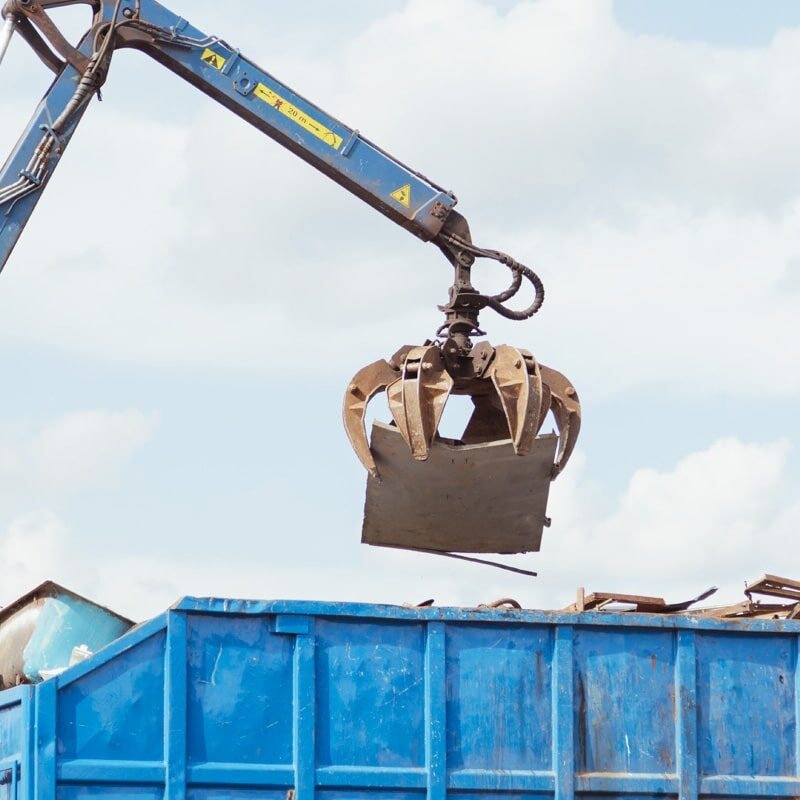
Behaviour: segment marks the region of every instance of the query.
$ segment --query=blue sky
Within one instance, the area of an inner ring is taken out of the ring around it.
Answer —
[[[352,2],[345,11],[320,2],[271,4],[174,0],[171,6],[207,32],[218,34],[327,109],[458,194],[479,243],[508,250],[538,268],[549,291],[541,316],[523,325],[485,319],[492,341],[523,345],[573,378],[584,402],[585,423],[575,463],[555,487],[542,553],[513,562],[542,572],[537,582],[419,555],[369,550],[358,543],[365,476],[339,425],[342,391],[359,366],[431,334],[451,276],[440,257],[139,53],[117,54],[103,102],[90,110],[0,282],[0,361],[5,387],[0,427],[0,604],[47,576],[138,616],[148,616],[184,593],[343,598],[395,602],[434,597],[440,602],[474,604],[509,594],[532,606],[569,603],[576,586],[678,595],[719,583],[735,599],[742,582],[767,571],[800,575],[800,560],[790,549],[798,516],[797,335],[800,192],[796,90],[800,76],[800,13],[794,3],[477,0]],[[0,145],[9,150],[49,78],[16,40],[1,70]],[[430,78],[435,64],[446,65],[446,87]],[[490,289],[494,273],[487,267],[475,279]],[[484,113],[487,96],[502,112]]]
[[[759,47],[769,45],[776,33],[783,28],[800,26],[800,7],[791,0],[772,0],[763,4],[752,0],[635,0],[614,0],[614,10],[617,21],[625,29],[638,34],[669,37],[678,40],[710,43],[730,47]]]

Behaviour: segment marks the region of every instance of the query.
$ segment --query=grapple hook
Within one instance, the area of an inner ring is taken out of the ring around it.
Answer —
[[[553,412],[559,437],[558,453],[553,466],[553,478],[561,472],[573,452],[580,428],[580,404],[576,390],[562,373],[538,363],[529,351],[502,344],[494,348],[486,342],[476,346],[466,358],[447,350],[448,342],[417,347],[405,346],[389,360],[379,360],[360,370],[351,381],[345,394],[343,414],[346,432],[359,459],[374,477],[378,477],[378,469],[370,450],[365,427],[367,404],[378,392],[386,390],[389,407],[394,423],[415,460],[427,461],[447,400],[452,392],[472,397],[474,410],[460,441],[467,445],[510,440],[514,453],[522,457],[530,452],[549,411]]]
[[[525,320],[540,310],[545,291],[537,274],[500,251],[481,249],[472,244],[466,220],[452,210],[436,241],[454,268],[455,276],[447,304],[439,307],[447,319],[437,332],[437,341],[405,349],[389,361],[378,361],[358,372],[345,395],[344,414],[346,431],[361,462],[369,471],[362,541],[371,544],[437,552],[487,552],[518,553],[538,550],[543,528],[548,522],[546,508],[550,482],[560,473],[572,453],[580,426],[580,407],[575,389],[561,373],[539,365],[531,352],[508,345],[473,344],[471,337],[483,334],[478,325],[479,312],[487,306],[508,319]],[[470,272],[476,258],[493,259],[512,271],[511,285],[498,295],[483,295],[472,286]],[[437,430],[450,393],[470,396],[474,409],[460,441],[437,437]],[[364,425],[367,402],[380,390],[385,390],[394,425],[373,424],[371,451]],[[504,304],[518,293],[525,279],[535,288],[533,302],[521,312],[510,309]],[[550,410],[554,415],[559,434],[537,436]]]
[[[357,456],[363,465],[374,477],[378,476],[377,468],[369,446],[365,426],[365,422],[368,403],[375,394],[386,389],[390,384],[399,379],[399,372],[385,359],[381,359],[361,369],[352,379],[345,394],[343,409],[343,420],[346,433]]]
[[[389,407],[396,425],[407,444],[414,459],[423,461],[427,459],[446,403],[455,382],[447,371],[440,348],[434,344],[415,348],[408,352],[401,368],[401,379],[391,384],[387,389]]]
[[[559,447],[553,471],[553,478],[557,477],[566,465],[574,449],[581,426],[581,409],[578,394],[571,382],[561,373],[543,365],[539,365],[543,381],[547,386],[551,394],[550,406],[554,415],[559,434]]]

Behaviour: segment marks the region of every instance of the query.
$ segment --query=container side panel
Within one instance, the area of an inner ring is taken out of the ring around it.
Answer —
[[[575,739],[575,759],[577,772],[647,773],[674,773],[676,769],[675,727],[675,638],[673,632],[638,629],[587,628],[576,628],[574,645]]]
[[[376,797],[380,800],[425,800],[425,790],[413,791],[394,791],[383,788],[363,790],[317,790],[315,794],[316,800],[376,800]],[[472,800],[483,800],[474,796],[473,796]]]
[[[629,794],[621,790],[617,793],[612,792],[594,793],[580,793],[576,794],[576,800],[678,800],[678,795],[662,794]],[[724,800],[731,800],[729,797]],[[748,799],[753,800],[753,798]]]
[[[697,637],[698,675],[698,728],[699,768],[701,775],[790,776],[796,772],[795,755],[795,691],[796,645],[794,637],[739,634],[703,634]]]
[[[162,788],[152,787],[116,785],[86,786],[69,785],[59,787],[56,796],[57,800],[163,800],[164,792]]]
[[[553,629],[542,626],[503,626],[447,625],[447,674],[447,769],[510,770],[548,770],[552,764],[552,677]]]
[[[470,792],[452,792],[448,793],[448,800],[546,800],[553,797],[552,793],[516,792],[498,792],[480,791],[480,793]],[[665,800],[663,797],[658,800]]]
[[[792,800],[796,800],[798,795],[783,791],[779,794],[766,794],[762,793],[752,794],[710,794],[702,796],[702,800]],[[628,800],[628,798],[623,799]]]
[[[287,789],[237,789],[215,788],[198,788],[187,791],[187,800],[287,800]]]
[[[317,679],[317,757],[320,766],[424,767],[424,664],[425,640],[423,624],[383,622],[373,623],[327,620],[317,621],[316,675]]]
[[[22,702],[16,702],[4,707],[0,707],[0,761],[19,755],[24,751],[25,729],[25,721],[23,717]],[[0,694],[0,702],[3,698]]]
[[[188,615],[188,759],[190,764],[213,762],[239,764],[292,765],[293,680],[292,665],[295,637],[271,633],[267,617],[229,617]]]
[[[129,761],[161,761],[163,756],[164,684],[164,636],[162,631],[59,690],[57,734],[57,752],[60,760],[81,759],[117,759]]]

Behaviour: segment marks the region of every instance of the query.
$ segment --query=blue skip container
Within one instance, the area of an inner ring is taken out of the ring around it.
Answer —
[[[722,620],[699,616],[600,612],[565,613],[495,609],[411,609],[389,606],[185,598],[163,615],[135,628],[86,661],[45,682],[0,692],[0,800],[292,800],[523,800],[603,800],[788,798],[800,796],[798,621]]]

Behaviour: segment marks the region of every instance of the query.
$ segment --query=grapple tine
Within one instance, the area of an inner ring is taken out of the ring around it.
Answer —
[[[551,389],[543,379],[542,386],[542,397],[540,411],[537,426],[537,435],[541,430],[551,406]],[[540,366],[540,377],[541,375],[541,364]]]
[[[559,447],[553,471],[554,478],[561,472],[568,461],[575,447],[581,424],[581,409],[577,392],[569,380],[562,373],[540,364],[540,370],[543,381],[549,388],[551,393],[551,405],[559,432]]]
[[[387,360],[381,359],[361,369],[352,379],[345,394],[343,406],[343,418],[345,430],[353,448],[362,464],[374,477],[378,477],[378,471],[368,443],[365,425],[367,405],[374,395],[395,383],[399,383],[400,373]]]
[[[539,419],[542,395],[542,381],[537,363],[527,351],[521,351],[507,345],[501,345],[496,348],[494,360],[490,369],[490,376],[497,392],[506,418],[514,450],[517,455],[524,455],[529,452],[535,438]]]
[[[517,449],[517,454],[522,455],[530,452],[539,430],[539,421],[542,417],[543,393],[543,383],[538,362],[529,350],[520,350],[526,365],[529,383],[529,398],[524,427],[524,438]]]
[[[404,405],[404,394],[402,377],[387,387],[387,399],[390,412],[395,423],[402,437],[408,446],[411,447],[409,430]]]
[[[401,382],[390,387],[388,394],[390,410],[399,430],[410,449],[414,459],[423,461],[427,459],[446,403],[454,383],[453,379],[447,371],[439,348],[433,345],[414,348],[408,352],[401,368]]]

